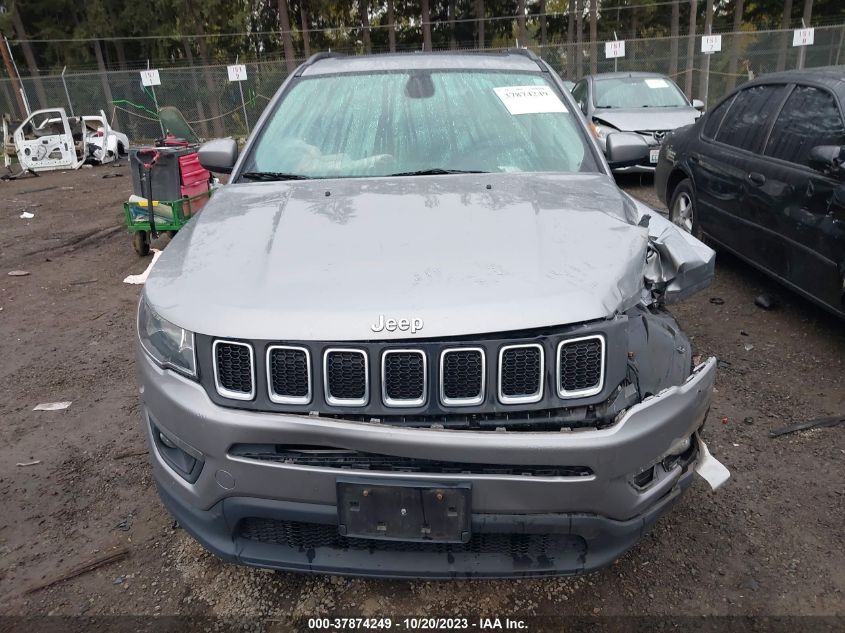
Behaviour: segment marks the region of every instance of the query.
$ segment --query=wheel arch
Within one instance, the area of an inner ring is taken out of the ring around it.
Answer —
[[[688,179],[692,182],[694,188],[694,181],[692,176],[686,168],[676,165],[670,173],[667,179],[665,197],[667,208],[671,207],[672,197],[676,188],[683,180]]]

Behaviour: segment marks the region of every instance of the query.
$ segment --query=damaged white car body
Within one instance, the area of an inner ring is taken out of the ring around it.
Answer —
[[[130,144],[126,135],[111,128],[104,112],[100,111],[99,115],[68,117],[63,107],[33,111],[11,134],[11,147],[23,169],[39,172],[57,170],[76,169],[87,163],[94,164],[104,164],[115,160],[126,153]],[[9,165],[9,143],[4,132],[4,140],[6,144],[7,168]]]

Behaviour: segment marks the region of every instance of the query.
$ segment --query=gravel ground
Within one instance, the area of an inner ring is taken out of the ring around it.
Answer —
[[[174,524],[159,502],[151,482],[140,422],[133,364],[133,321],[139,288],[121,283],[126,275],[143,271],[147,261],[137,258],[124,231],[120,206],[132,186],[125,164],[0,183],[0,497],[0,615],[189,615],[272,618],[314,615],[484,614],[555,615],[845,615],[845,529],[845,427],[815,430],[769,440],[768,431],[795,421],[845,412],[845,331],[841,322],[721,253],[713,286],[673,310],[701,354],[720,357],[717,390],[705,434],[712,451],[732,469],[732,482],[715,494],[700,480],[638,546],[611,567],[587,577],[537,580],[430,582],[364,580],[276,573],[225,565],[209,555]],[[42,590],[24,591],[116,546],[129,548],[125,559]],[[650,179],[627,178],[622,184],[635,195],[657,205]],[[65,412],[32,412],[38,402],[73,400]],[[752,299],[764,291],[780,299],[776,310],[762,311]],[[6,276],[10,270],[28,270],[28,276]],[[18,218],[23,210],[36,214],[31,220]]]

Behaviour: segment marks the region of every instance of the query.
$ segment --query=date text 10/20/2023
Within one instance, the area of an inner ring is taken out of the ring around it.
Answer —
[[[444,617],[408,617],[404,618],[360,617],[337,617],[335,618],[309,618],[307,624],[309,630],[341,631],[348,630],[471,630],[501,631],[510,630],[527,630],[527,623],[521,619],[490,617],[481,617],[473,619],[461,617],[448,618]]]

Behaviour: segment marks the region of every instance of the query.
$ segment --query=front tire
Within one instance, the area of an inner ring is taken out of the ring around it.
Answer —
[[[684,179],[674,189],[669,207],[669,218],[676,225],[700,239],[702,238],[698,215],[694,189],[690,179]]]

